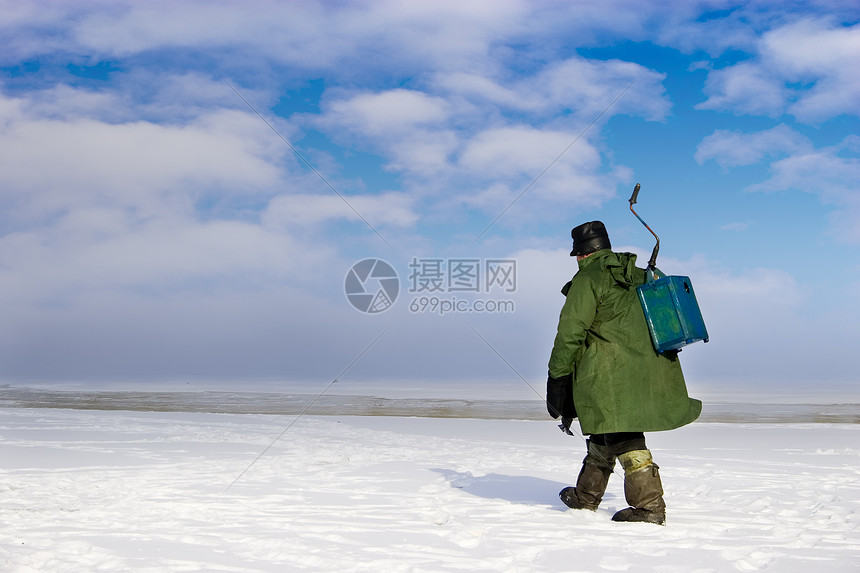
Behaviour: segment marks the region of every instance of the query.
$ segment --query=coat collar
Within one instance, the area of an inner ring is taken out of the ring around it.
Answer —
[[[600,260],[614,253],[609,249],[602,249],[595,252],[589,256],[578,261],[578,268],[581,270],[594,263],[594,261]]]

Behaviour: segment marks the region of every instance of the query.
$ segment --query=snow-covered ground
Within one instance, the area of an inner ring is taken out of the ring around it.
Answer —
[[[353,416],[283,416],[269,415],[8,408],[0,411],[0,570],[16,572],[110,572],[459,571],[658,571],[662,573],[719,571],[860,572],[860,424],[789,424],[697,423],[679,430],[647,435],[666,488],[667,526],[612,523],[612,512],[625,507],[620,467],[616,470],[601,508],[595,513],[566,510],[556,493],[575,480],[585,448],[581,438],[564,436],[551,421],[535,421]]]

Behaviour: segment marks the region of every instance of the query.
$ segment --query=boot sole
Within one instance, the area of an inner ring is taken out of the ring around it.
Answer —
[[[665,523],[665,514],[656,513],[645,510],[629,508],[618,512],[612,517],[612,521],[617,522],[642,523],[649,523],[663,526]]]

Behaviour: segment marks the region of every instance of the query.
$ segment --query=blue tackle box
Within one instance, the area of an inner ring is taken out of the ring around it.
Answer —
[[[698,341],[708,342],[708,335],[690,279],[685,276],[666,276],[656,279],[649,268],[647,282],[637,287],[638,294],[646,319],[655,349],[660,353],[671,350],[676,350]]]

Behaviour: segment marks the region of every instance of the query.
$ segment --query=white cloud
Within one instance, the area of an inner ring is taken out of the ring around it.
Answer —
[[[576,134],[536,129],[529,126],[514,126],[487,130],[476,134],[464,147],[459,159],[460,165],[469,171],[478,172],[494,172],[505,178],[522,172],[538,174],[563,152],[576,138]],[[600,160],[597,151],[585,141],[581,140],[577,142],[577,153],[571,153],[570,158],[580,165],[594,167]]]
[[[521,85],[515,86],[503,85],[491,77],[484,76],[473,72],[455,71],[449,73],[437,74],[433,83],[435,88],[450,94],[455,94],[467,100],[483,103],[487,102],[503,108],[533,111],[542,109],[546,103],[545,98],[536,90],[523,90]]]
[[[765,181],[746,187],[747,192],[771,192],[795,190],[816,194],[823,205],[835,208],[830,233],[840,240],[851,243],[860,242],[860,199],[854,182],[860,179],[860,138],[855,135],[849,136],[837,145],[816,149],[808,139],[783,124],[772,129],[753,133],[731,132],[720,130],[705,138],[697,148],[695,158],[700,164],[712,159],[723,167],[730,167],[757,164],[769,159],[770,176]]]
[[[742,222],[734,222],[726,224],[719,228],[723,230],[738,232],[744,231],[748,229],[754,225],[754,223],[750,221],[744,221]]]
[[[449,112],[447,103],[443,99],[413,90],[396,89],[377,93],[341,94],[327,98],[322,116],[310,122],[324,129],[337,141],[349,140],[353,146],[357,138],[365,142],[370,149],[383,155],[387,161],[386,168],[393,171],[424,176],[436,176],[449,170],[450,155],[456,150],[457,137],[448,127]]]
[[[80,90],[66,84],[59,84],[50,88],[42,90],[28,92],[26,100],[17,101],[20,113],[32,118],[38,118],[55,120],[90,119],[99,119],[113,123],[115,111],[124,109],[125,105],[118,93],[105,91],[101,92]],[[13,118],[20,121],[22,117],[18,116]]]
[[[860,149],[860,137],[850,136],[836,146],[796,153],[772,163],[770,168],[771,174],[769,179],[761,183],[750,186],[747,190],[771,192],[793,189],[816,194],[824,205],[832,206],[836,209],[832,214],[833,221],[830,232],[839,239],[852,243],[860,243],[860,197],[855,182],[860,180],[860,159],[857,154]]]
[[[697,105],[696,109],[729,110],[744,114],[777,117],[784,113],[787,94],[782,80],[774,75],[766,66],[762,66],[755,62],[745,62],[710,72],[704,90],[707,100]]]
[[[104,116],[92,104],[113,97],[67,89],[39,92],[32,99],[0,97],[0,172],[4,181],[0,215],[6,231],[0,239],[0,279],[4,304],[25,317],[27,309],[45,320],[45,328],[62,315],[100,309],[99,296],[105,294],[138,309],[149,299],[224,289],[232,294],[301,281],[305,271],[320,277],[319,267],[334,259],[331,245],[301,243],[283,228],[270,228],[257,223],[257,211],[268,198],[297,184],[283,160],[293,156],[260,120],[246,112],[215,109],[176,124],[158,124],[147,121],[107,122],[87,115]],[[56,104],[63,95],[72,103],[67,110]]]
[[[74,87],[66,83],[60,83],[41,89],[28,91],[20,109],[29,117],[58,120],[87,119],[112,124],[128,123],[140,121],[178,125],[192,123],[198,118],[220,108],[233,108],[245,113],[249,109],[236,95],[228,84],[198,72],[167,73],[162,70],[135,69],[115,72],[109,85],[102,86]],[[240,93],[250,101],[265,105],[271,97],[266,92],[239,86]],[[290,129],[289,125],[282,124],[278,126]]]
[[[399,134],[430,124],[439,124],[445,121],[448,115],[444,100],[413,90],[397,89],[378,93],[362,93],[333,100],[326,108],[326,122],[330,122],[339,127],[345,127],[359,133],[373,136]]]
[[[187,125],[161,125],[141,121],[113,124],[82,118],[69,119],[45,119],[15,112],[26,106],[6,100],[2,107],[0,149],[0,170],[6,184],[5,202],[14,202],[19,216],[40,218],[90,204],[128,207],[147,217],[167,212],[187,212],[198,199],[219,194],[239,196],[269,191],[281,182],[282,173],[273,163],[284,155],[286,148],[272,137],[263,123],[246,113],[223,111],[210,113]]]
[[[536,182],[528,193],[555,202],[566,202],[584,208],[598,206],[615,195],[615,188],[619,181],[629,176],[629,171],[621,167],[601,174],[602,163],[600,153],[584,138],[576,139],[578,134],[534,129],[527,125],[487,130],[479,133],[465,145],[459,160],[461,169],[473,176],[492,173],[492,181],[484,191],[463,198],[464,203],[496,210],[513,200],[531,183]]]
[[[838,204],[858,194],[855,183],[860,175],[860,162],[856,155],[860,140],[859,136],[850,136],[837,145],[820,149],[806,149],[790,155],[773,163],[771,167],[772,177],[765,182],[750,187],[750,190],[771,192],[788,189],[796,189],[817,193],[825,204]],[[853,152],[847,156],[842,153],[853,148]]]
[[[336,141],[362,142],[385,159],[384,168],[418,181],[415,186],[461,184],[464,176],[478,178],[482,189],[509,181],[509,174],[471,171],[472,158],[462,158],[463,144],[487,129],[515,129],[501,115],[512,110],[530,113],[530,122],[546,133],[579,132],[633,81],[633,88],[610,109],[604,119],[620,114],[642,115],[650,120],[665,120],[671,105],[662,86],[664,75],[632,62],[574,57],[548,65],[542,42],[535,39],[531,14],[566,38],[568,33],[555,18],[577,19],[585,16],[606,26],[617,19],[602,18],[595,6],[539,8],[521,1],[492,5],[440,1],[427,5],[392,2],[337,6],[320,3],[286,4],[253,11],[231,5],[191,2],[119,6],[107,3],[80,12],[57,5],[68,13],[55,15],[55,27],[63,30],[69,43],[65,49],[87,54],[86,61],[149,56],[165,49],[181,54],[223,53],[228,76],[252,77],[248,85],[271,85],[271,65],[289,64],[286,81],[305,77],[308,69],[334,79],[322,102],[323,113],[315,119],[308,113],[301,118],[313,127],[322,127]],[[121,109],[137,119],[195,125],[196,117],[215,106],[241,106],[224,84],[198,74],[182,72],[154,76],[136,66],[113,73],[117,93],[87,93],[61,88],[42,92],[41,113],[99,119],[111,123],[131,123],[129,116],[112,116],[108,110]],[[565,160],[575,163],[575,169],[561,162],[543,179],[541,189],[562,196],[572,187],[594,206],[611,193],[612,180],[599,173],[602,163],[581,161],[592,152],[582,140]],[[389,80],[421,70],[408,87],[375,91],[338,88],[339,80],[359,74]],[[278,95],[272,91],[255,93],[236,85],[256,105],[273,105]],[[561,151],[562,145],[549,157],[521,172],[523,178],[534,177]],[[521,66],[520,58],[531,52],[539,55],[514,77],[507,65]],[[637,15],[625,19],[625,27],[637,28]],[[510,43],[522,44],[522,51],[508,52]],[[22,20],[36,22],[37,13],[31,13]],[[168,59],[158,64],[172,70]],[[141,183],[151,187],[144,173]],[[259,141],[273,141],[262,134]]]
[[[554,64],[528,80],[538,90],[545,91],[551,104],[548,108],[553,111],[558,108],[573,110],[580,119],[590,121],[606,110],[609,116],[621,114],[639,115],[648,120],[659,121],[666,118],[671,108],[671,103],[666,96],[662,85],[665,75],[631,62],[615,60],[589,60],[582,58],[573,58]],[[623,93],[624,94],[611,109],[607,107]],[[629,91],[624,92],[629,85]]]
[[[857,63],[860,59],[860,24],[849,27],[836,27],[820,20],[802,20],[765,34],[762,40],[762,58],[765,65],[775,67],[786,82],[815,83],[810,89],[794,93],[793,102],[788,109],[789,113],[804,121],[817,122],[845,113],[856,115],[860,109],[860,78],[856,72]]]
[[[503,88],[493,80],[473,75],[439,76],[436,87],[445,90],[447,99],[411,90],[397,90],[353,96],[335,96],[327,102],[325,116],[317,122],[337,139],[343,130],[367,138],[372,149],[386,157],[388,169],[435,182],[450,180],[461,186],[467,181],[480,181],[482,189],[462,196],[461,204],[485,204],[504,187],[523,187],[553,164],[535,191],[543,196],[576,200],[594,207],[612,195],[618,177],[630,175],[624,168],[610,169],[610,176],[605,175],[600,153],[584,137],[577,139],[587,125],[621,94],[622,80],[639,77],[643,82],[626,94],[607,115],[623,113],[623,109],[661,119],[669,108],[660,83],[662,76],[623,62],[569,62],[518,83],[514,89]],[[533,113],[542,127],[511,124],[501,118],[505,107]],[[578,120],[557,120],[569,108],[575,110]],[[575,146],[559,157],[576,140]]]
[[[760,19],[768,17],[767,11],[761,12],[755,9],[747,9],[742,5],[735,6],[722,17],[702,18],[703,13],[707,13],[714,4],[706,0],[698,2],[684,0],[679,2],[661,2],[663,8],[652,15],[657,24],[657,32],[660,45],[676,47],[686,53],[693,53],[700,50],[716,57],[731,49],[748,51],[754,47],[757,39],[757,31],[761,25]]]
[[[742,314],[747,314],[747,327],[754,321],[754,317],[748,313],[764,304],[770,309],[798,307],[806,298],[793,275],[780,269],[756,268],[740,274],[706,268],[696,271],[697,277],[695,285],[696,291],[707,302],[713,301],[717,309],[713,316],[715,320],[729,312],[735,319]],[[760,324],[764,325],[767,319],[761,319]],[[729,311],[729,307],[733,307],[735,311]],[[743,327],[740,323],[736,327]]]
[[[322,2],[306,2],[244,6],[227,3],[197,2],[168,2],[114,6],[70,19],[68,26],[81,50],[115,58],[162,48],[227,47],[236,59],[245,59],[251,68],[259,65],[250,54],[262,54],[265,60],[299,69],[324,69],[342,76],[385,74],[393,68],[460,67],[465,63],[485,60],[490,42],[495,35],[516,30],[527,13],[520,1],[491,4],[454,2],[408,3],[386,1],[361,4],[330,4]],[[366,66],[366,53],[373,53],[375,66]]]
[[[842,114],[857,114],[860,107],[860,79],[854,70],[860,55],[860,24],[852,26],[839,26],[822,19],[802,19],[767,32],[757,42],[752,59],[710,72],[705,88],[706,101],[698,105],[699,109],[725,110],[744,114],[763,115],[774,117],[787,113],[806,123],[818,123]]]
[[[782,124],[771,129],[753,133],[746,133],[738,131],[717,130],[711,135],[704,138],[697,147],[695,155],[696,161],[701,164],[708,160],[715,160],[722,168],[756,164],[767,158],[810,150],[813,146],[808,139],[790,128]]]
[[[433,73],[430,83],[414,82],[422,88],[355,93],[334,89],[325,95],[322,116],[308,120],[337,140],[355,142],[357,135],[369,149],[385,158],[385,168],[410,177],[417,187],[444,189],[444,182],[463,190],[460,204],[479,205],[486,203],[504,187],[520,188],[539,175],[602,113],[602,123],[619,114],[643,116],[650,120],[665,120],[671,107],[662,83],[665,76],[632,62],[594,60],[577,57],[548,65],[539,65],[531,73],[517,77],[476,70]],[[617,177],[629,174],[624,168],[606,168],[595,148],[583,137],[543,178],[537,190],[545,196],[573,198],[593,207],[612,195]],[[506,116],[512,112],[526,114],[529,123],[514,122]]]
[[[391,225],[401,227],[407,227],[416,223],[419,217],[413,209],[412,199],[404,193],[389,192],[376,195],[350,195],[343,198],[333,195],[311,195],[299,194],[281,195],[271,200],[263,216],[263,222],[268,226],[289,228],[300,225],[317,225],[328,221],[340,219],[355,221],[363,219],[372,226]]]
[[[456,133],[446,130],[422,130],[418,129],[408,134],[401,139],[388,140],[385,151],[389,159],[387,169],[419,177],[424,180],[435,179],[442,180],[451,171],[451,157],[455,152],[459,144]]]
[[[6,235],[0,239],[0,275],[4,285],[3,300],[21,310],[28,308],[34,311],[51,313],[59,309],[78,310],[81,305],[97,302],[99,293],[112,293],[136,306],[151,298],[169,298],[177,293],[202,294],[224,289],[232,293],[249,292],[275,284],[292,285],[302,282],[302,273],[311,273],[332,259],[328,246],[301,244],[282,232],[239,221],[215,221],[204,223],[158,220],[144,225],[134,224],[122,214],[105,210],[86,209],[68,214],[52,229]]]
[[[473,105],[467,109],[473,113],[486,112],[487,103],[501,110],[526,112],[540,119],[569,113],[584,126],[606,110],[606,118],[621,114],[639,115],[656,122],[665,119],[671,107],[662,85],[665,75],[634,63],[615,60],[593,60],[577,57],[555,62],[523,77],[498,79],[494,77],[462,72],[441,73],[436,76],[432,86],[453,97],[463,98]],[[623,97],[610,106],[623,92]]]

